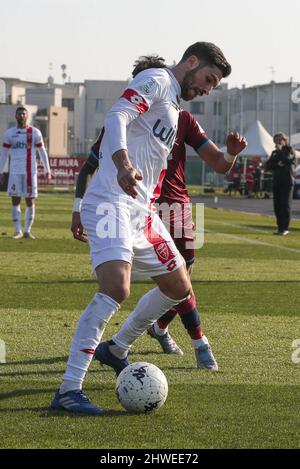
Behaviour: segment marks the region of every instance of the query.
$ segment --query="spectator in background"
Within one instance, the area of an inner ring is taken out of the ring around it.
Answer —
[[[262,191],[261,183],[262,173],[262,163],[259,163],[255,168],[253,172],[253,188],[254,196],[257,198]]]
[[[272,153],[267,163],[267,169],[273,171],[273,193],[274,209],[277,222],[278,231],[273,234],[286,235],[289,233],[289,228],[291,209],[291,205],[294,182],[294,176],[296,165],[296,156],[294,151],[288,143],[288,136],[281,132],[274,135],[275,150]]]

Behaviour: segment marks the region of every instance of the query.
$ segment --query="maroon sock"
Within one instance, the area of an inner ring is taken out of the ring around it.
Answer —
[[[177,310],[172,308],[163,315],[157,321],[158,326],[162,329],[166,329],[171,321],[174,319],[177,314]]]
[[[191,339],[196,340],[201,339],[203,335],[203,332],[200,320],[200,316],[198,311],[196,307],[196,300],[194,294],[193,296],[179,304],[175,307],[180,316],[182,322],[187,330],[188,334],[190,335]]]

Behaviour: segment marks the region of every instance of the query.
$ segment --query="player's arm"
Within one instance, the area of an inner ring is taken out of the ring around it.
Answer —
[[[1,156],[0,161],[0,184],[3,184],[4,180],[4,176],[3,174],[6,163],[8,159],[9,153],[11,147],[11,143],[9,137],[6,132],[3,140],[3,144]]]
[[[126,128],[140,114],[133,104],[124,99],[120,99],[113,107],[106,117],[104,125],[106,134],[109,142],[113,161],[117,169],[117,176],[118,182],[123,191],[134,198],[137,196],[137,192],[135,188],[137,181],[143,178],[133,166],[130,160],[127,148]]]
[[[37,150],[42,162],[47,180],[47,182],[51,182],[51,172],[48,155],[45,148],[43,139],[41,134],[39,130],[38,133],[37,141],[35,144]]]
[[[87,242],[87,237],[85,233],[81,222],[80,213],[81,209],[82,199],[85,193],[87,184],[87,180],[89,176],[94,174],[99,165],[99,160],[94,154],[90,153],[89,157],[82,167],[79,173],[76,185],[75,196],[72,213],[71,231],[72,231],[74,239],[81,240],[79,241]]]
[[[280,160],[278,163],[278,165],[282,167],[285,166],[292,167],[293,171],[295,170],[296,166],[296,156],[294,151],[290,146],[287,152],[281,152],[280,159]]]
[[[154,79],[147,70],[138,74],[130,84],[121,97],[107,115],[104,123],[105,131],[109,143],[113,161],[117,169],[117,175],[118,183],[125,193],[134,198],[137,196],[136,186],[138,180],[142,180],[142,176],[133,166],[130,160],[130,155],[128,154],[126,132],[127,126],[135,119],[148,110],[154,102],[160,99],[164,88],[159,81],[162,78]]]
[[[215,171],[219,173],[224,174],[229,171],[234,164],[237,156],[247,145],[247,141],[241,134],[237,133],[230,133],[227,138],[226,142],[227,148],[227,152],[223,153],[211,140],[209,140],[198,148],[197,152],[202,159]]]
[[[127,149],[120,149],[113,153],[113,160],[118,172],[117,178],[119,184],[123,191],[135,199],[138,193],[135,187],[137,185],[137,181],[143,179],[142,175],[132,166],[128,153]]]

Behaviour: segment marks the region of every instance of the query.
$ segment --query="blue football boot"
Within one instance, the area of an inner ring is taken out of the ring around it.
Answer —
[[[117,376],[119,375],[121,371],[129,365],[129,363],[127,357],[123,359],[120,359],[110,352],[109,347],[109,341],[104,341],[106,342],[101,342],[98,346],[95,351],[94,358],[100,362],[100,363],[105,364],[113,368]]]
[[[51,403],[51,408],[55,410],[66,410],[71,412],[89,415],[103,415],[104,411],[100,408],[92,404],[88,397],[87,397],[82,390],[69,391],[63,394],[60,394],[58,389]]]

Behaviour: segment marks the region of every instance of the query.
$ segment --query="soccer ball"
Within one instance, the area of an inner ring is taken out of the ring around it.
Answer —
[[[163,372],[156,366],[150,363],[144,362],[136,362],[127,366],[118,376],[116,384],[116,392],[119,401],[124,408],[130,412],[143,413],[148,413],[161,407],[167,399],[168,391],[168,385],[167,380]]]

